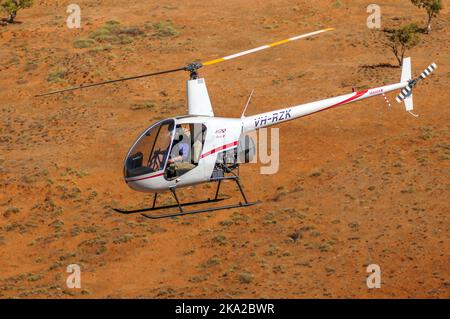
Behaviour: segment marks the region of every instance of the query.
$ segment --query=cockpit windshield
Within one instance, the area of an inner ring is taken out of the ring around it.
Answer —
[[[162,170],[165,168],[169,153],[174,131],[174,120],[166,120],[151,127],[141,136],[129,152],[125,164],[125,177],[134,177]]]

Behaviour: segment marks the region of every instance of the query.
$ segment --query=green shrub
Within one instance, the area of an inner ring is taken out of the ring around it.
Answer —
[[[67,71],[63,70],[60,70],[50,73],[47,79],[48,82],[54,82],[52,83],[60,82],[64,80],[67,74]]]
[[[30,8],[33,4],[33,0],[0,0],[0,9],[8,14],[8,16],[6,20],[8,23],[13,23],[18,11],[25,8]]]
[[[179,35],[179,33],[175,28],[171,22],[159,22],[152,25],[155,32],[154,35],[161,38],[168,37],[174,37],[178,35]]]
[[[426,31],[428,34],[431,30],[431,24],[432,18],[437,16],[442,9],[442,0],[411,0],[412,4],[420,8],[424,8],[427,12],[427,22]]]
[[[113,20],[107,21],[104,25],[96,30],[89,33],[88,37],[79,39],[74,42],[74,46],[77,48],[88,48],[93,46],[97,44],[120,44],[122,45],[132,43],[134,37],[144,34],[144,32],[137,27],[121,27],[119,22]],[[97,52],[109,50],[113,47],[102,46],[105,50],[99,48],[92,50]]]
[[[238,275],[238,279],[240,283],[244,284],[248,284],[252,282],[253,278],[253,276],[252,274],[247,272],[243,272]]]
[[[411,23],[403,26],[399,29],[389,31],[387,37],[388,42],[386,44],[393,52],[400,66],[402,65],[404,55],[407,49],[410,49],[416,46],[420,43],[420,38],[418,34],[420,30],[416,23]]]
[[[78,49],[93,47],[91,46],[95,45],[96,41],[92,39],[81,38],[74,41],[73,46],[76,48],[80,48]]]

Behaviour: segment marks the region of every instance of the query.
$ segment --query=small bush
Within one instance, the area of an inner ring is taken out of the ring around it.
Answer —
[[[28,277],[28,281],[31,282],[37,281],[43,278],[43,276],[39,274],[34,275],[32,274]]]
[[[20,212],[20,209],[16,207],[8,207],[10,208],[6,209],[3,215],[6,217],[12,216],[10,215],[12,214],[16,214]]]
[[[120,24],[120,22],[114,20],[110,20],[106,22],[105,21],[105,26],[108,28],[115,28],[119,26]]]
[[[248,284],[252,282],[253,280],[253,276],[252,274],[247,272],[243,272],[243,273],[238,274],[238,279],[240,283],[244,284]]]
[[[112,34],[111,30],[109,28],[103,27],[102,27],[90,33],[88,37],[91,39],[101,43],[102,42],[108,42],[112,41],[116,39],[116,36]]]
[[[311,173],[310,176],[311,177],[318,177],[322,174],[321,173],[320,171],[315,171]]]
[[[107,45],[103,45],[95,47],[93,49],[89,50],[89,52],[98,53],[96,52],[100,52],[111,51],[112,50],[112,46],[109,44],[105,44]]]
[[[226,237],[222,235],[219,235],[215,237],[212,240],[213,242],[218,244],[220,245],[224,245],[228,242],[227,241]]]
[[[338,0],[335,0],[332,5],[332,7],[336,9],[342,7],[342,2]]]
[[[209,276],[207,275],[201,275],[197,276],[194,276],[189,279],[189,282],[196,283],[204,282],[204,281],[208,280]]]
[[[179,33],[175,28],[171,22],[159,22],[152,25],[152,26],[155,31],[154,35],[161,38],[168,37],[174,37],[178,35],[179,35]]]
[[[318,247],[321,252],[327,252],[331,250],[331,245],[330,245],[327,243],[322,243],[324,244],[320,244]]]
[[[153,101],[142,101],[144,102],[140,102],[132,104],[130,107],[131,110],[149,110],[155,107],[156,105],[157,104]]]
[[[82,38],[74,41],[73,46],[76,48],[80,49],[87,48],[91,47],[96,44],[96,41],[92,39],[86,38]]]
[[[63,70],[60,70],[50,73],[47,79],[48,82],[54,82],[52,83],[64,81],[65,78],[67,74],[67,71]]]
[[[114,244],[118,244],[125,243],[134,239],[134,235],[132,234],[125,234],[122,236],[120,236],[114,239],[113,242]]]
[[[214,266],[219,265],[221,262],[220,258],[216,256],[214,256],[209,259],[203,264],[202,265],[204,268]]]
[[[88,48],[93,46],[97,44],[107,44],[103,46],[98,46],[91,51],[95,52],[108,51],[112,49],[111,44],[128,44],[133,42],[133,37],[138,36],[144,34],[142,30],[137,27],[121,27],[119,22],[112,20],[106,22],[103,26],[89,33],[88,37],[79,39],[74,42],[74,47],[79,48]]]
[[[124,34],[130,36],[137,36],[142,35],[145,33],[137,27],[127,27],[129,28],[124,28],[120,29],[119,33],[122,34]]]
[[[294,243],[298,241],[298,240],[303,237],[302,236],[301,232],[298,230],[297,230],[287,236],[294,242]]]

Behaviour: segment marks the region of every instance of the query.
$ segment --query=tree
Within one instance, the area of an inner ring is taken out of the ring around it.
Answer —
[[[403,58],[406,50],[412,48],[420,43],[420,38],[418,34],[420,28],[415,23],[411,23],[400,28],[400,29],[386,31],[388,32],[386,45],[390,48],[395,55],[400,67],[402,64]]]
[[[6,12],[8,16],[6,20],[9,23],[13,23],[17,15],[17,12],[22,9],[31,7],[33,3],[33,0],[0,0],[0,6],[2,10]]]
[[[428,18],[426,29],[426,31],[428,34],[431,30],[431,22],[433,17],[436,17],[442,8],[442,1],[440,0],[411,0],[412,4],[420,8],[422,8],[426,9]]]

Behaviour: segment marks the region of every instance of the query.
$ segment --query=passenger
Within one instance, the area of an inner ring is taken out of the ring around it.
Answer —
[[[206,129],[203,125],[201,129],[200,130],[198,125],[194,125],[194,141],[192,149],[193,154],[192,159],[194,164],[198,164],[201,156],[205,134]]]

